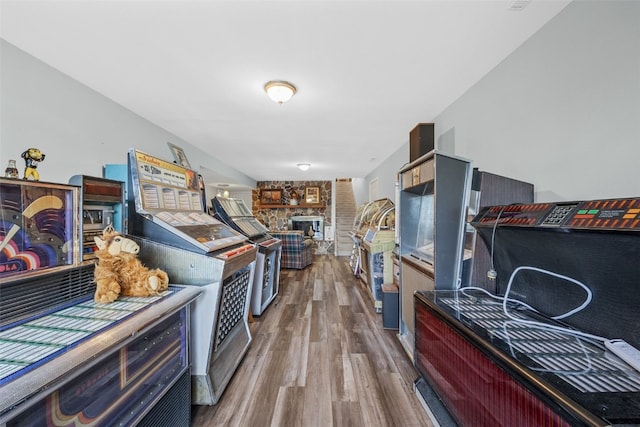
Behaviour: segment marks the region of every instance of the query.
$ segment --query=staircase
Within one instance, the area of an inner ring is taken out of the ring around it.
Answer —
[[[351,255],[353,245],[353,241],[349,235],[353,228],[356,209],[352,183],[350,178],[345,179],[336,179],[335,190],[335,254],[338,256],[347,256]]]

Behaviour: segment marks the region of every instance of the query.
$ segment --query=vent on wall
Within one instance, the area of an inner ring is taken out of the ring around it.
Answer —
[[[520,11],[524,9],[530,2],[532,0],[516,0],[509,6],[508,10],[515,11]]]

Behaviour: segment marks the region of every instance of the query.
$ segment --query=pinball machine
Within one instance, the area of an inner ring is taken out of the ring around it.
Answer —
[[[94,303],[93,262],[82,263],[81,254],[79,187],[52,183],[0,179],[0,336],[0,425],[12,426],[33,425],[152,425],[156,423],[188,426],[190,421],[189,324],[190,305],[200,291],[171,284],[166,292],[148,298],[121,298],[110,304]]]
[[[211,405],[216,404],[248,349],[252,338],[248,322],[257,251],[256,245],[248,241],[247,237],[205,212],[198,177],[196,172],[131,148],[128,163],[128,219],[129,233],[141,247],[139,258],[146,264],[162,266],[171,278],[187,286],[197,287],[203,294],[195,301],[191,316],[191,346],[192,404]]]
[[[603,200],[487,206],[471,221],[491,255],[490,274],[495,282],[495,292],[489,292],[481,286],[469,286],[458,289],[422,291],[415,294],[416,345],[414,359],[421,377],[416,383],[417,392],[427,396],[427,387],[434,391],[454,420],[461,425],[523,426],[640,425],[640,371],[611,350],[611,344],[620,339],[640,350],[640,197]]]
[[[257,316],[261,315],[279,292],[280,263],[282,250],[282,242],[269,234],[269,230],[253,216],[251,211],[242,200],[238,199],[216,197],[211,200],[215,217],[244,235],[252,242],[256,244],[258,248],[254,278],[252,287],[251,308],[251,313]]]

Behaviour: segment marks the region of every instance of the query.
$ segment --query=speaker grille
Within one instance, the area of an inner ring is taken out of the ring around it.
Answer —
[[[62,271],[49,273],[45,276],[39,275],[24,279],[7,282],[0,282],[0,327],[52,309],[62,305],[66,305],[95,292],[95,284],[93,280],[94,263],[81,266],[69,268]]]
[[[191,409],[191,385],[190,370],[186,370],[179,378],[176,382],[141,421],[137,426],[146,427],[170,426],[173,427],[190,427]]]

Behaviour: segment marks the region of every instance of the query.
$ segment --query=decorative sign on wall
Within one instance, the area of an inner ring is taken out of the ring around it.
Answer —
[[[262,189],[260,192],[260,203],[264,205],[279,205],[283,204],[283,189]]]
[[[320,187],[314,186],[310,186],[312,187],[306,187],[305,190],[305,202],[308,204],[316,204],[320,203]]]

